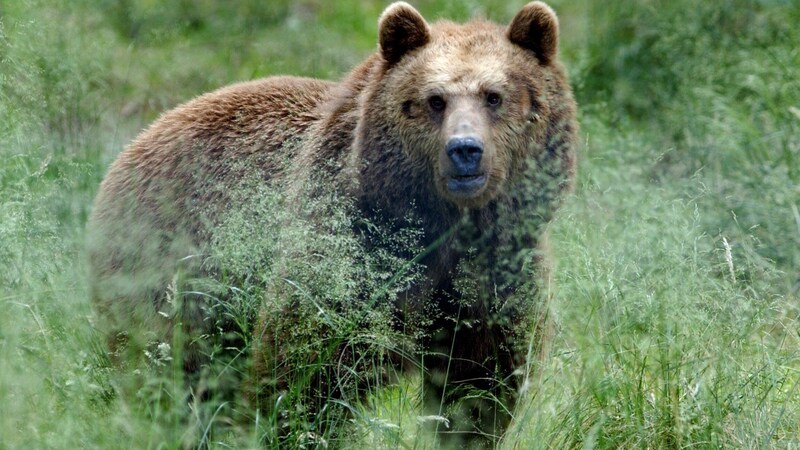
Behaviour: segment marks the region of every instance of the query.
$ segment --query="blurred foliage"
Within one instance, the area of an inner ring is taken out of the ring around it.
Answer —
[[[262,1],[252,0],[225,2],[210,0],[199,1],[181,0],[171,2],[120,0],[104,0],[95,3],[109,20],[115,30],[124,38],[154,44],[191,35],[223,36],[232,30],[251,31],[274,26],[286,18],[291,2],[283,0],[273,0],[266,4]]]
[[[789,82],[787,71],[795,55],[782,53],[796,37],[795,21],[800,13],[795,2],[751,0],[694,3],[659,0],[620,1],[608,6],[589,1],[588,13],[591,17],[586,48],[588,61],[580,95],[588,102],[602,101],[610,102],[624,114],[637,118],[659,117],[665,107],[675,106],[676,96],[691,95],[693,89],[700,87],[717,87],[717,93],[744,94],[760,97],[768,92],[759,92],[741,85],[749,79],[747,71],[761,66],[761,73],[770,76],[765,82]],[[782,91],[772,93],[769,97],[786,93]]]
[[[632,125],[645,128],[656,147],[645,154],[650,160],[649,176],[655,179],[695,178],[703,183],[685,194],[699,199],[703,207],[716,211],[704,218],[706,232],[727,236],[735,241],[741,257],[762,258],[762,264],[778,263],[796,283],[800,264],[800,218],[797,214],[800,197],[800,123],[797,107],[800,103],[800,79],[794,74],[800,65],[800,53],[795,43],[800,41],[800,32],[795,25],[800,17],[800,5],[796,2],[748,0],[694,3],[651,0],[643,2],[623,1],[608,5],[589,3],[590,20],[583,71],[580,75],[578,95],[583,105],[596,106],[589,114],[602,113],[620,128]]]

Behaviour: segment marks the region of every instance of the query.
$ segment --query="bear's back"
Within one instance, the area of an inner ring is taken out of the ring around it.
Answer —
[[[176,263],[202,250],[205,229],[215,221],[215,212],[225,211],[232,200],[232,187],[247,179],[267,182],[281,177],[285,163],[293,158],[305,139],[308,129],[321,119],[320,107],[338,84],[333,82],[297,77],[271,77],[236,84],[202,95],[165,113],[133,141],[113,163],[98,192],[88,226],[88,251],[94,300],[102,310],[116,303],[123,309],[110,316],[125,316],[134,305],[156,297],[175,272]]]
[[[117,184],[124,184],[125,192],[137,188],[129,183],[141,180],[155,181],[151,178],[171,177],[200,170],[217,171],[220,160],[229,164],[238,159],[256,156],[260,153],[274,153],[286,143],[303,137],[308,127],[320,119],[319,106],[337,83],[321,80],[293,77],[273,77],[231,85],[198,97],[165,113],[125,149],[114,163],[102,184],[100,192],[104,197],[122,194]],[[204,162],[213,163],[215,167],[203,166]]]

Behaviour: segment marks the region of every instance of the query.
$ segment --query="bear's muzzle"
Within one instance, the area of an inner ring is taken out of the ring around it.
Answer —
[[[448,190],[457,195],[470,196],[480,190],[486,182],[487,178],[486,174],[481,171],[481,163],[484,147],[482,142],[477,138],[469,136],[465,137],[452,137],[448,142],[445,149],[447,156],[452,164],[451,169],[448,174],[447,184]]]

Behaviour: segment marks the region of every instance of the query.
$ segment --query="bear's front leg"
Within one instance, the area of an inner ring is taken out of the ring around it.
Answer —
[[[424,356],[423,398],[427,414],[446,418],[447,422],[431,421],[445,448],[482,448],[495,446],[512,418],[518,392],[525,375],[526,347],[522,341],[526,338],[520,335],[510,317],[499,315],[481,315],[471,308],[461,307],[453,316],[440,319],[430,339],[428,350]]]
[[[545,234],[535,237],[525,236],[521,239],[496,239],[481,252],[468,251],[461,254],[455,279],[432,298],[442,314],[431,326],[423,362],[425,373],[423,391],[426,414],[444,417],[450,422],[436,421],[435,428],[445,446],[476,448],[496,446],[512,419],[520,388],[538,371],[536,366],[546,357],[552,332],[552,322],[549,313],[550,273]],[[467,242],[476,242],[469,229],[463,229],[461,237]]]

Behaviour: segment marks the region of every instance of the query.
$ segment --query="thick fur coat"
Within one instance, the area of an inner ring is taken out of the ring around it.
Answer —
[[[174,323],[160,311],[176,272],[200,270],[197,255],[202,255],[217,216],[234,207],[224,188],[253,175],[288,191],[301,192],[306,185],[328,186],[354,203],[361,215],[389,227],[420,227],[423,246],[433,249],[421,261],[425,277],[398,308],[399,319],[424,301],[436,306],[440,314],[433,320],[419,346],[425,353],[425,397],[433,400],[433,412],[451,411],[452,427],[446,437],[455,443],[478,436],[494,441],[509,422],[518,390],[546,345],[548,278],[544,230],[575,178],[576,108],[564,71],[557,58],[558,22],[553,10],[539,1],[524,6],[507,27],[479,20],[462,25],[444,21],[428,24],[412,6],[400,1],[389,6],[379,19],[379,49],[338,83],[293,77],[278,77],[233,85],[200,97],[164,114],[119,156],[101,185],[90,223],[90,252],[94,300],[112,343],[118,334],[136,329],[148,339],[169,339]],[[182,327],[189,335],[203,333],[204,311],[186,304]],[[467,268],[474,298],[466,301],[456,276]],[[472,388],[491,393],[497,401],[465,399]],[[202,355],[187,352],[186,370],[195,370],[203,361]]]

